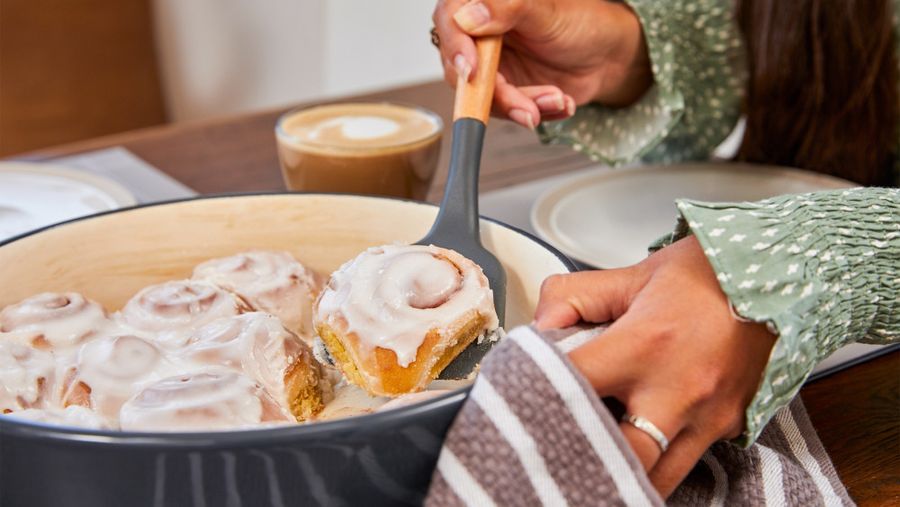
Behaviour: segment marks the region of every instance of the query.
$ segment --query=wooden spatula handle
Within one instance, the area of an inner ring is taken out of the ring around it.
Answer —
[[[502,43],[502,36],[490,36],[476,39],[477,61],[477,68],[474,74],[468,82],[459,81],[456,90],[454,109],[454,121],[461,118],[471,118],[476,119],[486,124],[490,115],[492,101],[495,85]]]

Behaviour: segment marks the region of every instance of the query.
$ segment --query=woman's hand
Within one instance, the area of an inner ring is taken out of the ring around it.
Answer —
[[[439,0],[432,18],[440,40],[440,49],[446,80],[455,87],[459,74],[467,79],[477,64],[473,37],[505,34],[494,100],[494,113],[511,119],[531,129],[541,120],[563,119],[574,114],[575,106],[593,101],[615,106],[630,105],[643,94],[653,81],[647,52],[638,17],[623,3],[600,0]]]
[[[621,422],[621,428],[661,495],[668,496],[715,441],[738,436],[744,428],[744,412],[757,389],[775,338],[763,324],[743,322],[736,319],[697,240],[690,237],[679,241],[629,268],[553,276],[544,282],[536,313],[536,326],[540,329],[564,327],[583,321],[598,323],[615,321],[602,335],[571,352],[570,358],[601,396],[613,396],[624,404],[628,413],[644,417],[656,425],[668,438],[671,446],[662,454],[655,440],[630,424]]]

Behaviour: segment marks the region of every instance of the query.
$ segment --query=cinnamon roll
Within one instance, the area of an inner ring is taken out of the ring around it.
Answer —
[[[141,431],[204,431],[226,429],[238,429],[258,426],[265,423],[274,424],[291,422],[293,418],[257,383],[246,376],[227,368],[211,368],[206,370],[174,376],[157,381],[145,387],[122,406],[119,416],[121,429]]]
[[[409,246],[391,245],[369,249],[345,264],[332,275],[314,307],[314,320],[317,331],[334,359],[349,380],[374,395],[394,396],[422,390],[454,358],[475,339],[497,327],[498,321],[493,304],[492,292],[480,267],[454,251],[434,246]]]
[[[193,273],[193,279],[211,282],[242,297],[256,310],[267,312],[277,316],[288,329],[299,335],[308,342],[313,336],[312,317],[312,305],[321,289],[322,281],[318,275],[305,267],[287,252],[260,251],[250,251],[228,257],[210,260],[196,266]]]
[[[58,408],[28,409],[7,414],[7,416],[19,419],[43,423],[93,429],[111,429],[112,425],[108,421],[92,410],[79,406],[70,406],[63,409]]]
[[[27,344],[9,340],[0,342],[0,413],[5,413],[34,408],[41,408],[45,406],[48,400],[51,387],[54,380],[56,364],[52,353],[34,348]]]
[[[140,334],[152,337],[158,343],[169,348],[182,346],[192,331],[198,327],[220,318],[238,315],[250,310],[249,306],[240,298],[210,283],[196,280],[180,280],[146,287],[129,300],[116,317],[123,324]]]
[[[282,407],[287,407],[298,421],[307,420],[321,410],[330,391],[330,386],[323,376],[322,370],[306,343],[285,328],[276,317],[263,313],[253,312],[234,317],[217,320],[199,329],[191,336],[183,354],[184,359],[198,364],[221,365],[242,371],[265,388]]]
[[[111,419],[115,419],[123,403],[136,393],[143,384],[175,374],[179,368],[168,360],[156,345],[140,337],[129,335],[113,335],[95,339],[82,346],[74,365],[69,368],[64,378],[61,397],[63,406],[80,406],[92,409],[102,416]]]
[[[27,335],[33,346],[44,349],[59,349],[78,345],[110,324],[106,311],[97,303],[77,293],[41,293],[9,306],[0,311],[0,332]]]

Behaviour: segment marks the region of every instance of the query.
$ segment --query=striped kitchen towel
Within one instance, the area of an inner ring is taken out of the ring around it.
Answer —
[[[587,382],[568,361],[564,353],[598,334],[599,330],[582,330],[572,334],[553,332],[539,333],[529,327],[514,328],[486,357],[470,395],[450,429],[439,458],[426,501],[426,506],[559,505],[620,505],[635,506],[664,504],[619,430],[617,421]],[[724,442],[714,444],[667,502],[671,505],[827,505],[853,505],[814,431],[799,398],[776,415],[753,447],[744,450]]]

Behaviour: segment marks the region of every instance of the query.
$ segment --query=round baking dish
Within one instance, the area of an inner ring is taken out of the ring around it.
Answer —
[[[444,434],[468,393],[465,388],[421,403],[380,413],[311,424],[244,431],[196,433],[132,433],[68,428],[0,417],[0,505],[7,507],[65,505],[79,506],[200,505],[216,506],[309,505],[419,505],[424,497]],[[351,195],[279,193],[204,197],[123,209],[66,222],[0,243],[0,308],[42,291],[78,291],[115,311],[142,286],[189,276],[193,266],[204,260],[250,249],[287,250],[313,269],[326,275],[367,247],[387,243],[416,241],[427,232],[438,208],[419,202]],[[575,269],[564,255],[533,236],[498,222],[481,219],[483,242],[503,263],[508,275],[507,327],[530,322],[543,278]]]

